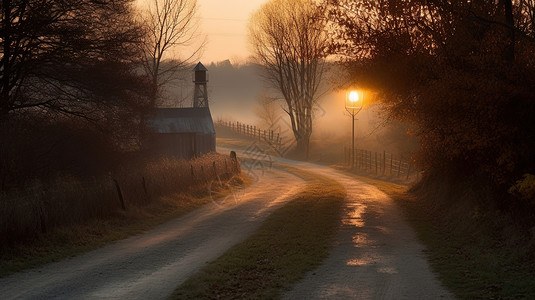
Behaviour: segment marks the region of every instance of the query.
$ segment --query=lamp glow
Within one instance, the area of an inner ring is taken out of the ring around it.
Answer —
[[[349,94],[349,100],[353,103],[359,101],[359,96],[357,91],[351,91]]]
[[[351,159],[351,168],[354,169],[355,165],[355,156],[356,158],[355,151],[355,121],[356,115],[360,112],[363,107],[364,101],[365,100],[364,93],[361,91],[355,90],[351,90],[346,92],[345,105],[346,111],[351,115],[352,119],[352,143],[350,159]]]

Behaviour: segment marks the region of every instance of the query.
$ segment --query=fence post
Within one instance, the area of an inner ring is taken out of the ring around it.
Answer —
[[[375,165],[376,175],[378,175],[378,171],[377,158],[377,152],[375,152]]]
[[[144,191],[145,194],[148,198],[148,193],[146,183],[145,177],[143,175],[142,178],[142,184]]]
[[[365,166],[364,161],[364,150],[360,149],[358,154],[359,164],[359,169],[364,169]]]
[[[349,164],[354,166],[356,170],[358,167],[358,149],[353,149],[349,147],[348,148],[348,155],[349,153],[348,160]]]
[[[216,162],[214,161],[213,163],[214,177],[217,177],[218,176],[217,171]]]
[[[125,204],[122,192],[119,185],[118,181],[114,178],[113,179],[114,183],[116,188],[121,205],[122,210],[126,210]]]
[[[358,148],[357,150],[356,148],[355,153],[353,153],[352,159],[354,159],[355,170],[356,169],[358,169],[359,168],[358,163],[358,156],[356,157],[355,158],[356,154],[357,152],[358,154]],[[348,153],[350,153],[350,149],[351,149],[348,145]]]
[[[355,154],[356,156],[355,158],[358,169],[361,169],[362,167],[362,151],[358,149],[357,149]]]
[[[359,159],[358,155],[359,151],[358,149],[353,149],[348,147],[349,158],[350,166],[351,164],[356,167],[354,168],[357,169],[359,168]]]
[[[393,162],[393,154],[391,154],[390,167],[390,176],[392,176],[392,172]]]
[[[400,177],[401,163],[401,158],[398,162],[398,172],[397,177]]]
[[[237,160],[237,156],[235,151],[231,151],[230,154],[231,159],[233,162],[235,166],[235,168],[238,174],[239,173],[241,172],[241,169],[238,161]]]
[[[200,167],[201,172],[201,176],[203,177],[205,181],[207,181],[207,177],[204,171],[204,168],[202,164]]]
[[[386,152],[384,149],[383,154],[383,164],[382,175],[385,175],[386,163]]]

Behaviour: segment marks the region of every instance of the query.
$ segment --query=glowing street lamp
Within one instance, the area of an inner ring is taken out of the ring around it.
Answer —
[[[348,111],[352,118],[352,145],[350,158],[351,160],[351,167],[353,170],[355,159],[354,160],[355,153],[355,116],[359,113],[363,106],[364,99],[362,91],[352,90],[346,93],[346,98],[345,107],[347,111]]]

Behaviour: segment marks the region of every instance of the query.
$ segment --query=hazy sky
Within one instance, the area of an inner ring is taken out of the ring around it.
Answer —
[[[198,0],[199,10],[199,16],[201,19],[201,33],[207,37],[208,42],[200,60],[207,64],[213,61],[219,61],[227,59],[246,59],[249,55],[249,48],[247,44],[247,23],[252,13],[259,9],[262,4],[269,0]]]

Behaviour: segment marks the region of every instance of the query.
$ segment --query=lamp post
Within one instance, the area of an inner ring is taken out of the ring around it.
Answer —
[[[363,94],[361,91],[351,90],[346,93],[345,107],[347,111],[352,117],[352,143],[350,159],[351,159],[351,168],[354,169],[355,165],[355,158],[354,160],[355,152],[355,116],[359,113],[363,106]]]

